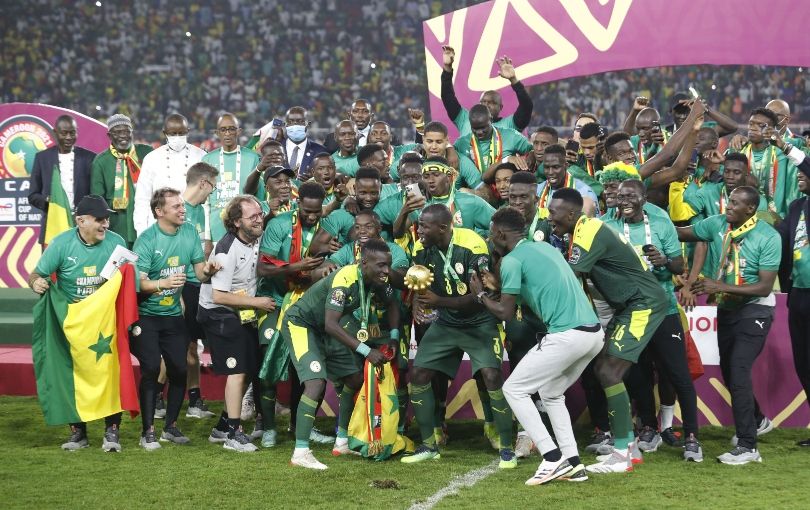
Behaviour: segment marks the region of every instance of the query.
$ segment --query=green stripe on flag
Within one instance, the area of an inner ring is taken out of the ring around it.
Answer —
[[[67,195],[61,184],[61,174],[58,165],[54,165],[52,177],[48,209],[45,228],[44,243],[48,244],[58,235],[74,227],[75,225],[71,209],[71,205]]]
[[[57,425],[82,421],[76,409],[74,380],[73,375],[73,361],[70,350],[70,346],[62,330],[62,324],[66,316],[69,303],[67,296],[53,284],[51,289],[37,302],[33,309],[34,325],[32,352],[39,400],[47,425]]]

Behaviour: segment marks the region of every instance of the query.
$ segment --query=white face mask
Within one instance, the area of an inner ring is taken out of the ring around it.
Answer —
[[[183,149],[187,144],[187,135],[181,135],[179,136],[167,136],[167,143],[170,148],[175,151],[179,151]]]

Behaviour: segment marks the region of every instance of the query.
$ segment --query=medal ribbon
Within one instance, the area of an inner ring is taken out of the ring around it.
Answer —
[[[730,225],[724,235],[720,259],[717,276],[718,280],[728,281],[730,276],[734,285],[743,285],[743,280],[740,269],[739,250],[739,245],[736,240],[746,233],[754,228],[758,220],[757,216],[753,216],[736,229],[732,230]],[[733,263],[732,275],[726,271],[730,257],[732,257]]]
[[[471,146],[471,153],[473,161],[479,172],[483,173],[488,166],[502,159],[503,147],[502,136],[498,129],[493,126],[493,131],[489,146],[488,162],[484,162],[479,147],[475,134],[471,134],[471,138],[470,142]]]
[[[443,272],[445,279],[446,290],[449,296],[452,294],[452,288],[450,284],[450,279],[458,286],[460,279],[458,275],[452,266],[452,254],[454,246],[453,239],[451,238],[446,254],[439,251],[439,254],[443,260],[444,263]],[[455,231],[453,235],[455,237]]]
[[[130,199],[132,193],[128,177],[131,177],[133,184],[137,184],[140,172],[140,166],[134,143],[130,148],[128,152],[122,153],[118,151],[111,145],[109,149],[116,160],[116,164],[114,182],[113,209],[120,210],[127,209]]]
[[[538,202],[538,207],[541,209],[547,209],[547,203],[551,194],[551,187],[547,180]],[[574,188],[574,177],[566,170],[563,188]]]
[[[748,158],[748,165],[749,173],[752,173],[759,181],[761,185],[766,175],[769,179],[767,190],[767,196],[769,208],[774,208],[773,200],[775,193],[779,167],[779,161],[776,152],[776,147],[772,146],[766,148],[758,166],[754,161],[752,145],[749,143],[743,151]],[[767,170],[770,165],[771,169],[770,174],[771,175],[767,176]]]

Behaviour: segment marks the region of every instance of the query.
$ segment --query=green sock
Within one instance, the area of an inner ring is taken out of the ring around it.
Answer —
[[[348,437],[347,431],[354,405],[354,399],[357,392],[352,390],[347,386],[343,386],[342,390],[339,395],[338,429],[337,437],[344,438]]]
[[[629,397],[624,384],[620,382],[604,389],[606,395],[611,428],[614,438],[614,445],[616,449],[627,449],[634,436],[633,431]]]
[[[260,391],[260,401],[261,413],[265,430],[274,430],[276,427],[275,415],[276,401],[276,389],[274,385],[266,385],[262,380]]]
[[[295,448],[308,448],[310,434],[313,427],[319,403],[302,394],[298,407],[296,415],[295,438]]]
[[[398,431],[401,435],[404,431],[407,416],[408,396],[408,391],[407,387],[403,388],[398,388],[397,392],[398,402],[399,417],[398,424]]]
[[[479,389],[478,394],[481,402],[482,408],[484,415],[484,421],[487,423],[492,423],[494,419],[490,394],[490,392],[486,391],[480,391]]]
[[[412,385],[410,387],[410,400],[414,410],[414,413],[418,422],[423,443],[435,448],[435,440],[433,432],[434,422],[435,400],[432,389],[431,384],[421,385]]]
[[[435,423],[436,427],[441,427],[441,424],[444,423],[446,414],[446,401],[436,401],[434,394],[434,410],[433,423]]]
[[[512,442],[512,412],[503,394],[503,390],[499,389],[500,390],[488,391],[488,396],[491,401],[491,409],[494,416],[494,421],[498,431],[500,440],[501,448],[511,448]]]

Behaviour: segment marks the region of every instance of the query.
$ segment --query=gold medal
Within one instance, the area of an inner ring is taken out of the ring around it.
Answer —
[[[364,328],[357,331],[356,337],[358,341],[363,342],[367,341],[369,337],[369,332],[365,329]]]
[[[523,319],[522,309],[520,305],[519,304],[516,308],[516,320],[518,321],[522,321]]]
[[[466,284],[463,282],[458,281],[457,286],[456,285],[459,295],[464,295],[466,294],[468,289]]]

